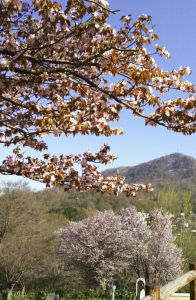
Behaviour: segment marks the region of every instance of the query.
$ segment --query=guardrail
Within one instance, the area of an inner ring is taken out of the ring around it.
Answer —
[[[188,272],[180,277],[162,287],[158,286],[154,284],[146,284],[145,287],[145,294],[148,295],[141,299],[144,300],[164,300],[183,287],[187,284],[190,283],[190,300],[196,300],[196,264],[194,263],[190,263],[189,266],[189,272]]]

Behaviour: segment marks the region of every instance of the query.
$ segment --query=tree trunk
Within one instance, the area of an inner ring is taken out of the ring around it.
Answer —
[[[14,285],[15,284],[11,285],[11,287],[7,289],[7,300],[11,300],[12,293],[13,291]]]
[[[25,296],[25,283],[22,288],[21,296],[23,300]]]
[[[104,279],[100,281],[100,284],[103,290],[106,290],[106,281]]]

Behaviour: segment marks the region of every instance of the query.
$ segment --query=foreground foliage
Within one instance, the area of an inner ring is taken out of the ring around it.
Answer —
[[[64,9],[60,3],[47,0],[32,0],[28,3],[21,0],[2,0],[0,4],[0,75],[1,79],[0,88],[0,143],[5,146],[14,145],[15,158],[11,155],[7,156],[0,166],[0,173],[5,174],[14,174],[45,182],[47,186],[63,185],[66,190],[73,189],[80,191],[92,190],[116,194],[123,192],[128,196],[133,196],[138,189],[150,190],[151,186],[136,184],[132,186],[127,185],[124,179],[117,175],[105,179],[98,169],[92,162],[111,163],[118,157],[109,153],[109,146],[104,145],[95,155],[87,151],[81,155],[63,155],[59,157],[46,153],[42,159],[34,158],[25,154],[20,147],[29,147],[40,151],[47,150],[47,144],[42,138],[46,135],[52,134],[59,137],[63,134],[67,136],[79,134],[89,134],[110,136],[122,134],[123,130],[119,128],[112,128],[109,122],[119,120],[120,113],[123,108],[129,109],[131,113],[144,119],[146,124],[154,126],[161,125],[171,130],[185,134],[191,134],[196,131],[195,100],[195,86],[191,83],[181,79],[192,72],[189,67],[180,67],[177,71],[165,72],[157,66],[152,54],[145,48],[158,39],[158,35],[154,33],[151,24],[151,16],[141,15],[136,22],[132,22],[131,15],[121,17],[122,27],[117,30],[111,28],[107,21],[110,14],[115,12],[109,9],[107,0],[71,0],[67,1]],[[185,100],[178,96],[175,100],[168,99],[165,103],[157,94],[162,95],[171,90],[192,93]],[[170,54],[165,48],[155,44],[154,54],[168,58]],[[76,163],[82,168],[82,176],[73,168]],[[146,105],[152,107],[152,113],[146,114],[144,109]],[[108,80],[112,76],[116,77],[117,83],[108,84]]]
[[[63,300],[68,299],[93,300],[91,299],[98,300],[106,300],[110,299],[110,292],[108,289],[104,291],[99,289],[86,289],[82,291],[72,288],[68,287],[63,289],[61,288],[60,287],[59,292],[60,298]],[[24,295],[20,292],[14,292],[12,296],[12,300],[43,300],[48,295],[48,291],[44,290],[40,290],[37,294],[36,292],[27,293]],[[134,293],[127,290],[125,290],[117,288],[115,292],[115,299],[119,300],[117,299],[133,300],[135,299],[135,295]],[[2,300],[6,299],[6,295],[2,291],[2,294],[0,291],[0,300]]]
[[[63,289],[60,289],[60,294],[61,298],[68,299],[107,299],[111,298],[109,289],[104,290],[100,289],[85,289],[84,291],[80,291],[80,293],[78,290],[71,288],[67,288]],[[118,285],[117,288],[115,292],[115,299],[131,299],[135,298],[135,297],[134,293],[124,289],[120,289],[120,288]]]

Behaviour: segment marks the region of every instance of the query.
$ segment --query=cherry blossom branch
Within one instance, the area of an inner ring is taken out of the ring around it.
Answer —
[[[108,8],[107,7],[102,5],[98,2],[91,0],[84,0],[86,1],[94,4],[102,8],[102,9],[114,14],[117,14],[115,13],[121,10],[117,10],[113,11]]]

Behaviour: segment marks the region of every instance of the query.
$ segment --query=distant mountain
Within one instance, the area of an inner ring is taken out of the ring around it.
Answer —
[[[159,186],[160,184],[163,189],[164,182],[171,186],[175,185],[179,186],[181,181],[185,186],[186,182],[192,182],[195,187],[196,171],[196,160],[192,157],[178,153],[173,154],[164,156],[157,159],[151,160],[151,161],[134,166],[130,166],[114,168],[107,169],[102,172],[104,176],[109,176],[114,175],[118,173],[125,178],[128,183],[141,183],[139,182],[155,184]]]

